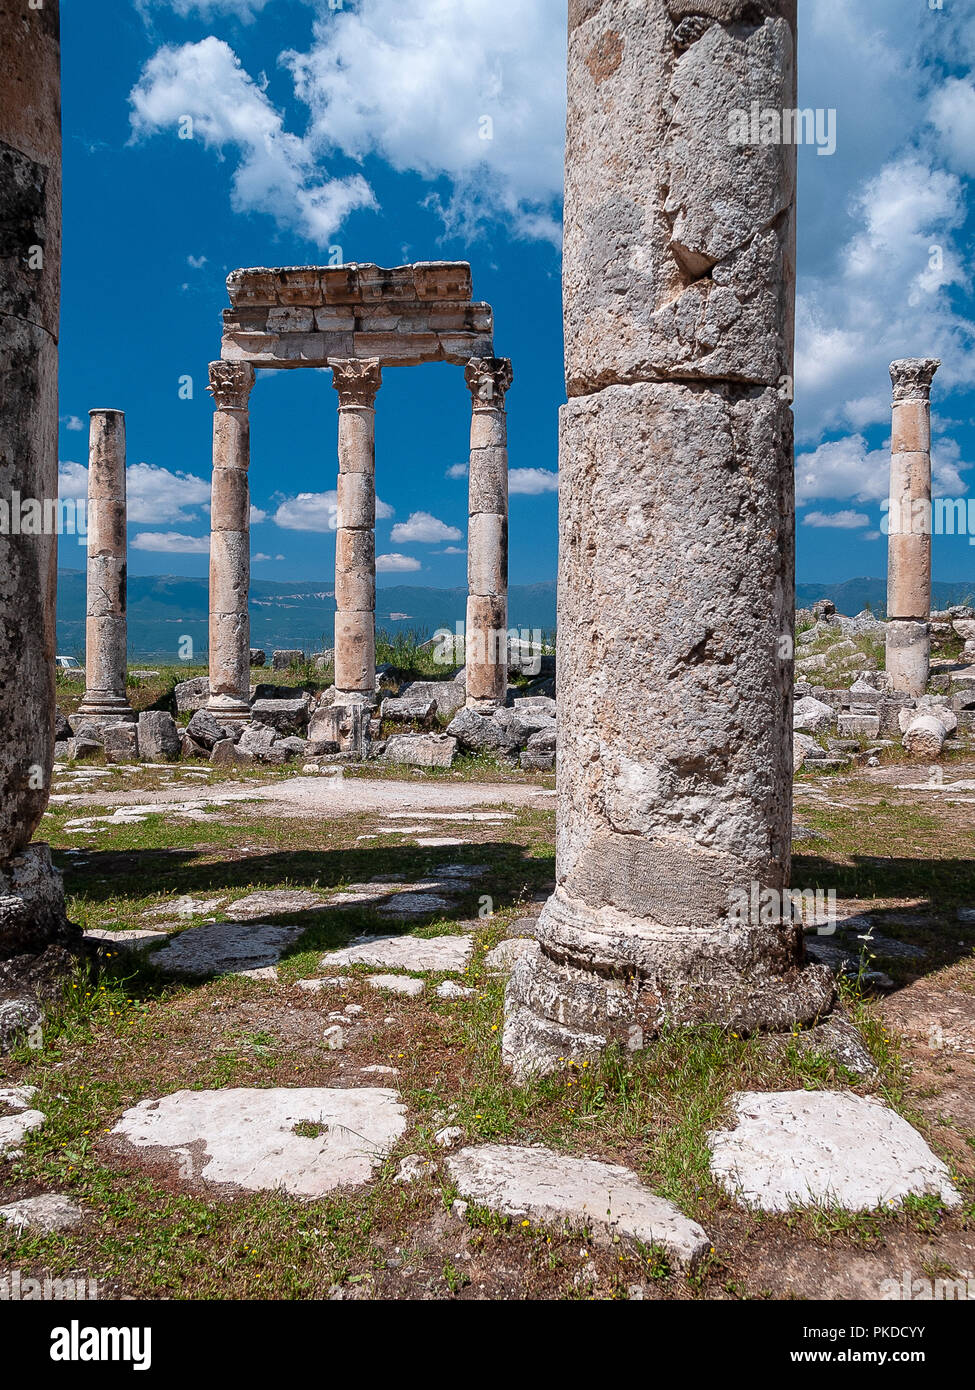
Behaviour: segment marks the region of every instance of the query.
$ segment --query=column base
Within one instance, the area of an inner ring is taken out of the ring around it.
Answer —
[[[66,918],[62,875],[51,863],[49,846],[35,842],[0,865],[0,1055],[34,1035],[42,1020],[42,1004],[59,999],[66,979],[85,950],[81,929]]]
[[[119,722],[137,722],[137,715],[130,705],[127,698],[110,692],[94,691],[86,691],[76,713],[80,716],[101,720],[113,719]]]
[[[332,701],[332,705],[343,705],[358,704],[367,705],[372,708],[376,707],[379,701],[378,691],[348,690],[336,689]]]
[[[221,723],[245,722],[251,719],[251,708],[249,702],[238,697],[218,695],[210,698],[205,708],[210,713]]]
[[[611,1042],[636,1051],[665,1027],[717,1024],[744,1034],[788,1031],[811,1024],[831,1010],[836,987],[827,966],[804,964],[799,924],[746,927],[725,923],[712,930],[664,928],[605,908],[591,909],[559,888],[546,904],[538,925],[538,947],[518,960],[506,990],[502,1056],[518,1078],[547,1073],[566,1060],[598,1056]]]
[[[496,698],[486,698],[468,697],[464,706],[476,713],[489,715],[505,707],[505,700]]]

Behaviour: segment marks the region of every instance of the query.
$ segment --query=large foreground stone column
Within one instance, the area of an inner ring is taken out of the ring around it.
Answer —
[[[86,689],[78,714],[129,720],[137,718],[127,699],[127,665],[126,576],[127,569],[126,444],[124,412],[111,409],[90,410],[90,443],[89,447],[86,656]]]
[[[791,869],[791,638],[794,616],[792,375],[795,149],[789,144],[750,142],[747,113],[795,107],[795,0],[648,0],[636,7],[629,0],[571,1],[564,275],[568,404],[562,411],[558,620],[559,705],[557,887],[539,919],[538,950],[521,957],[509,982],[502,1051],[518,1073],[547,1068],[618,1041],[635,1048],[666,1023],[716,1022],[743,1031],[786,1028],[813,1021],[834,998],[830,972],[804,963],[801,927],[778,909]]]
[[[339,398],[338,456],[339,460],[336,547],[336,601],[334,671],[337,703],[374,698],[376,691],[375,642],[375,398],[382,381],[379,359],[331,359],[332,381]]]
[[[941,362],[937,358],[898,359],[889,366],[893,389],[890,496],[888,519],[888,566],[886,667],[895,690],[917,697],[926,691],[930,666],[931,530],[930,392],[934,375]]]
[[[224,721],[249,718],[249,662],[250,502],[248,473],[250,457],[249,398],[255,379],[254,369],[247,363],[217,362],[210,364],[210,389],[215,401],[212,484],[209,619],[209,710]]]
[[[6,523],[0,529],[0,1052],[40,1021],[39,999],[57,994],[80,932],[66,921],[61,876],[51,865],[48,845],[30,842],[48,803],[54,743],[57,536],[19,527],[21,504],[31,499],[50,515],[57,510],[57,387],[61,214],[60,62],[58,0],[48,0],[42,9],[0,0],[0,315],[0,505]]]
[[[507,431],[505,397],[513,378],[509,359],[472,358],[464,373],[472,398],[472,414],[469,479],[468,596],[465,647],[467,707],[487,711],[505,704],[507,688],[508,481]]]

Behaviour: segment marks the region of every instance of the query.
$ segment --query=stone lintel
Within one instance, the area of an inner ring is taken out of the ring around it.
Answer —
[[[464,366],[473,357],[490,357],[494,351],[490,333],[468,331],[439,333],[415,332],[342,332],[272,333],[231,331],[224,334],[221,347],[221,357],[224,362],[250,363],[258,369],[287,369],[308,366],[325,366],[330,358],[377,358],[382,367],[404,366],[441,361]]]
[[[227,280],[228,293],[233,306],[260,305],[269,307],[290,305],[321,306],[345,303],[373,303],[395,300],[410,302],[446,299],[469,303],[472,295],[471,268],[467,262],[435,261],[385,268],[369,263],[349,263],[341,266],[267,267],[243,268],[233,271]]]

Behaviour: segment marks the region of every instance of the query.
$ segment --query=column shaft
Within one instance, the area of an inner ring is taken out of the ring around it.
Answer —
[[[811,1022],[832,1003],[829,971],[803,965],[802,928],[782,902],[790,871],[792,671],[788,653],[794,615],[792,366],[796,146],[752,132],[749,114],[795,108],[795,0],[676,6],[672,0],[570,5],[564,268],[567,404],[561,414],[558,633],[558,811],[555,890],[538,921],[538,949],[521,956],[508,983],[502,1053],[520,1075],[618,1043],[636,1048],[663,1026],[710,1022],[747,1032]]]
[[[250,573],[250,503],[248,471],[250,458],[249,397],[256,376],[250,364],[220,361],[210,365],[210,389],[215,402],[211,512],[209,651],[210,694],[207,708],[224,720],[246,719],[249,715],[250,641],[248,600]]]
[[[890,493],[888,520],[888,569],[886,665],[894,690],[918,697],[926,691],[930,667],[931,533],[930,389],[939,360],[919,358],[894,361],[890,368],[893,390]]]
[[[374,698],[376,690],[375,637],[375,397],[382,382],[379,359],[332,359],[333,384],[339,397],[338,463],[335,597],[336,601],[334,667],[337,702]]]
[[[466,699],[469,708],[488,710],[503,706],[507,691],[508,482],[507,433],[505,397],[513,377],[509,359],[475,358],[467,366],[465,376],[472,395],[472,417],[469,478],[468,597],[465,637]]]
[[[127,698],[127,621],[126,617],[127,559],[126,452],[125,416],[121,410],[95,409],[90,412],[90,434],[88,488],[87,613],[86,634],[86,691],[78,714],[134,721],[135,716]]]

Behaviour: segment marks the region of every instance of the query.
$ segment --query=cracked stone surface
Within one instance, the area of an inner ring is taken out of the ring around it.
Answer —
[[[877,1100],[843,1092],[741,1093],[733,1098],[736,1128],[710,1133],[711,1171],[718,1182],[742,1205],[779,1212],[810,1205],[835,1205],[852,1211],[899,1205],[907,1195],[936,1195],[948,1206],[957,1206],[962,1199],[951,1182],[947,1167],[903,1118]]]
[[[277,926],[247,922],[227,922],[191,928],[179,934],[153,955],[153,963],[166,971],[177,974],[200,975],[219,975],[254,971],[275,965],[287,949],[297,941],[305,929],[299,926]]]
[[[83,1221],[83,1212],[80,1206],[69,1197],[54,1193],[48,1193],[0,1206],[0,1221],[12,1225],[18,1234],[26,1230],[34,1233],[45,1234],[70,1229]]]
[[[236,917],[258,917],[293,912],[312,910],[325,904],[325,897],[310,890],[283,890],[263,890],[255,892],[233,902],[230,909]]]
[[[31,1102],[37,1090],[30,1085],[0,1089],[0,1157],[5,1157],[16,1149],[27,1133],[43,1125],[46,1116],[39,1110],[31,1108]]]
[[[368,977],[367,983],[374,989],[397,993],[411,997],[417,997],[423,993],[425,986],[424,981],[407,976],[395,975],[378,975]]]
[[[169,1161],[184,1181],[200,1181],[250,1190],[278,1190],[313,1199],[344,1185],[365,1184],[406,1129],[406,1112],[396,1090],[366,1087],[349,1089],[309,1088],[231,1089],[216,1091],[179,1091],[163,1098],[145,1100],[125,1113],[111,1133],[155,1161]],[[321,1128],[315,1137],[295,1133],[295,1126]]]
[[[452,935],[425,939],[412,936],[396,936],[371,938],[327,954],[322,958],[321,965],[323,969],[359,964],[397,968],[406,971],[431,971],[462,972],[470,960],[474,947],[473,937],[466,935]]]
[[[399,918],[405,920],[418,919],[432,915],[449,912],[453,906],[451,900],[437,893],[407,891],[398,893],[389,901],[377,908],[378,913],[383,916]]]
[[[616,1237],[625,1237],[664,1249],[680,1268],[692,1268],[709,1248],[709,1238],[701,1227],[668,1201],[653,1194],[631,1170],[621,1166],[563,1155],[545,1148],[487,1144],[464,1148],[446,1160],[449,1173],[463,1197],[512,1218],[578,1229],[590,1229],[595,1240],[607,1245]]]

